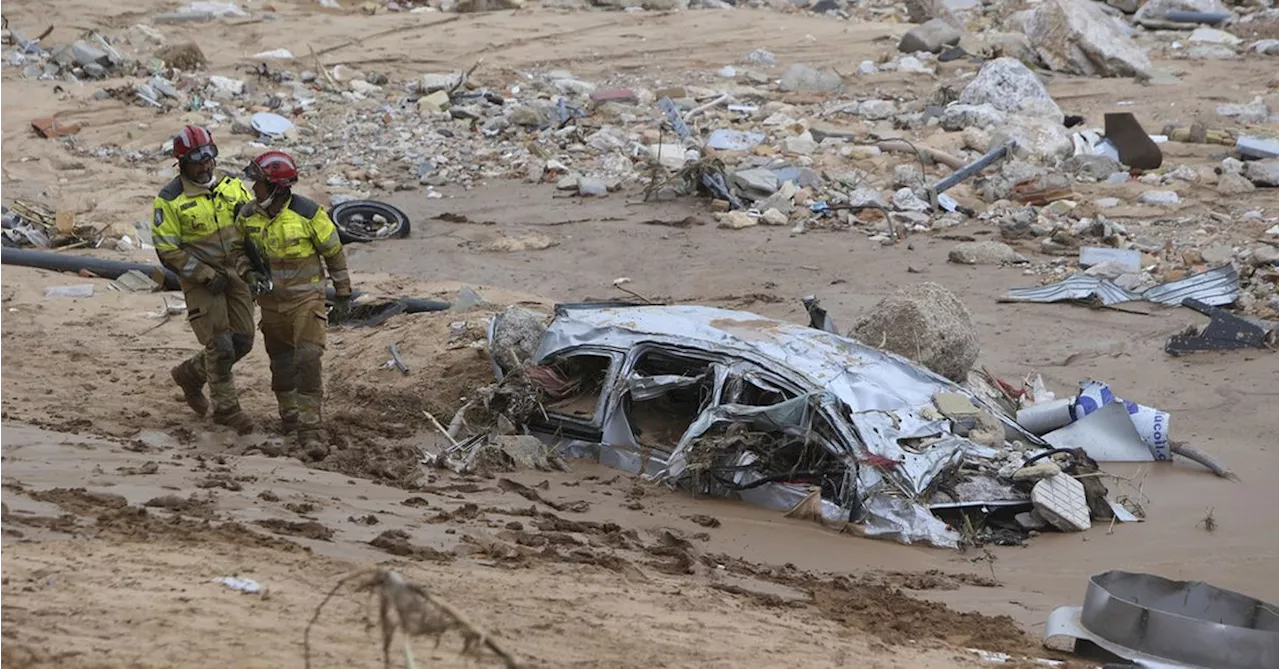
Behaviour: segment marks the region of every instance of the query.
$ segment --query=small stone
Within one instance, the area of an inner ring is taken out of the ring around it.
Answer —
[[[1250,263],[1255,266],[1276,265],[1280,260],[1280,249],[1274,246],[1268,245],[1258,245],[1251,250]]]
[[[789,224],[789,219],[787,215],[775,208],[770,208],[764,212],[761,218],[761,222],[770,226],[784,226]]]
[[[447,92],[442,90],[438,90],[419,99],[417,104],[420,112],[431,113],[441,113],[449,107],[450,103],[450,98]]]
[[[576,185],[579,195],[583,197],[603,197],[607,195],[608,191],[607,185],[602,181],[595,179],[584,177],[578,177]]]
[[[776,174],[770,170],[762,168],[755,168],[734,172],[730,180],[744,190],[767,196],[777,192],[780,185]]]
[[[1243,43],[1243,40],[1236,36],[1224,31],[1202,26],[1195,29],[1187,39],[1190,43],[1214,44],[1230,46],[1237,46]]]
[[[635,91],[628,89],[604,89],[597,90],[591,94],[591,100],[597,104],[603,104],[609,102],[613,102],[627,104],[636,104],[640,101]]]
[[[899,51],[906,53],[926,52],[935,53],[941,52],[944,47],[958,44],[962,36],[957,29],[945,20],[935,18],[911,29],[901,39],[898,46]]]
[[[1171,205],[1178,204],[1179,200],[1178,194],[1174,191],[1155,190],[1145,192],[1140,196],[1139,201],[1144,204],[1151,205]]]
[[[1235,104],[1221,105],[1216,108],[1216,113],[1220,116],[1231,119],[1238,123],[1245,125],[1263,124],[1267,123],[1270,116],[1270,112],[1266,103],[1262,97],[1255,97],[1249,104]]]
[[[1015,515],[1014,520],[1022,529],[1034,532],[1035,531],[1049,529],[1049,524],[1040,515],[1033,510],[1029,512],[1022,512]]]
[[[1078,155],[1067,159],[1064,163],[1063,169],[1072,172],[1078,177],[1088,178],[1099,181],[1104,180],[1111,174],[1121,169],[1119,162],[1107,156],[1089,155]]]
[[[1280,160],[1262,160],[1245,163],[1244,176],[1259,187],[1269,187],[1274,188],[1280,185]]]
[[[380,86],[370,83],[365,80],[356,79],[349,82],[349,87],[354,92],[363,95],[369,95],[381,90]]]
[[[974,105],[972,104],[954,103],[945,108],[938,122],[943,129],[953,132],[971,129],[986,129],[1006,124],[1007,114],[988,103]],[[986,150],[983,143],[982,151]]]
[[[733,212],[718,213],[714,215],[718,223],[719,228],[736,230],[756,226],[759,221],[742,211],[731,211]]]
[[[1008,245],[1000,242],[988,241],[981,242],[963,242],[957,245],[949,252],[948,260],[953,263],[971,265],[998,265],[1024,263],[1028,261]]]
[[[873,206],[888,209],[888,204],[880,190],[869,187],[860,187],[848,194],[848,204],[855,207],[864,207]]]
[[[784,151],[791,154],[804,155],[810,155],[816,151],[819,146],[810,133],[807,132],[799,136],[787,138],[783,143],[783,147]]]
[[[915,195],[911,188],[904,188],[897,190],[892,199],[892,203],[895,210],[900,211],[908,211],[922,212],[930,210],[930,205]]]
[[[1116,207],[1120,205],[1121,201],[1120,199],[1112,197],[1102,198],[1095,201],[1095,206],[1101,209],[1108,209]]]
[[[890,101],[882,100],[867,100],[860,103],[858,107],[858,114],[868,120],[883,120],[893,117],[897,112],[896,105]]]
[[[777,60],[774,54],[764,49],[755,49],[745,57],[744,62],[751,64],[766,66],[773,66],[777,65]]]
[[[859,61],[858,68],[858,73],[862,75],[870,75],[878,73],[879,69],[874,61],[868,60]]]
[[[1235,255],[1235,251],[1231,246],[1223,245],[1215,245],[1210,247],[1201,249],[1201,253],[1204,263],[1213,266],[1223,265],[1231,262]]]
[[[718,71],[718,76],[725,78],[732,79],[737,77],[737,71],[734,67],[730,66],[725,66]]]
[[[797,92],[829,93],[838,91],[843,88],[843,83],[840,77],[834,73],[818,70],[804,64],[793,64],[783,75],[780,82],[780,86],[783,91]]]
[[[1254,182],[1244,176],[1233,173],[1224,173],[1219,177],[1219,181],[1216,189],[1219,194],[1229,196],[1240,195],[1254,191],[1256,188]]]

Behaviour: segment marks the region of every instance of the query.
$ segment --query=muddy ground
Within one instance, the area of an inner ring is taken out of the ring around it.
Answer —
[[[563,198],[548,186],[493,181],[468,190],[442,187],[443,200],[410,191],[382,196],[410,213],[415,233],[407,239],[349,249],[358,287],[372,292],[452,299],[463,285],[479,291],[486,303],[468,311],[398,317],[374,330],[335,330],[326,359],[334,453],[313,466],[259,452],[274,439],[266,357],[259,347],[237,367],[244,405],[264,429],[244,439],[190,417],[166,372],[197,346],[181,318],[161,322],[161,297],[108,291],[105,281],[6,266],[3,272],[3,659],[21,667],[295,666],[302,659],[302,630],[329,587],[354,570],[387,563],[457,605],[533,664],[546,667],[979,666],[970,648],[1063,660],[1039,648],[1038,634],[1053,607],[1079,603],[1089,575],[1120,568],[1209,583],[1275,601],[1277,582],[1277,362],[1274,352],[1240,352],[1171,359],[1161,351],[1165,338],[1202,318],[1178,308],[1141,315],[1057,305],[1000,304],[1005,289],[1036,283],[1017,268],[956,266],[945,261],[957,238],[989,239],[996,228],[978,223],[885,247],[853,232],[717,229],[702,201],[636,205],[637,192],[591,201]],[[488,377],[482,323],[501,306],[620,297],[611,281],[625,275],[635,291],[656,300],[726,306],[804,322],[800,297],[815,293],[842,326],[902,285],[929,279],[955,290],[975,315],[985,369],[1011,381],[1037,370],[1060,396],[1088,377],[1105,379],[1120,396],[1171,412],[1173,436],[1216,456],[1243,480],[1223,482],[1190,465],[1110,466],[1118,488],[1142,499],[1148,520],[1076,535],[1045,534],[1024,547],[960,553],[853,538],[733,502],[689,498],[588,463],[572,462],[572,472],[462,477],[412,466],[415,455],[443,445],[422,410],[445,419]],[[349,59],[394,58],[387,70],[464,68],[483,52],[495,77],[533,64],[571,68],[579,77],[720,67],[757,47],[816,64],[851,64],[893,45],[876,39],[902,27],[746,11],[662,14],[554,13],[533,9],[531,14],[486,13],[406,37],[372,40]],[[130,221],[144,215],[161,180],[155,167],[71,156],[30,135],[29,116],[57,111],[86,125],[85,141],[140,146],[160,143],[180,119],[54,92],[50,84],[6,77],[3,120],[5,196],[75,202],[85,216]],[[1274,62],[1181,64],[1182,83],[1132,92],[1132,81],[1054,78],[1049,89],[1068,112],[1099,114],[1121,99],[1153,121],[1189,121],[1221,103],[1274,94]],[[308,4],[278,3],[282,24],[241,26],[224,52],[206,48],[215,67],[229,68],[262,48],[307,49],[287,28],[304,29],[316,44],[392,28],[421,18],[316,13]],[[376,666],[379,650],[365,595],[346,593],[331,602],[313,632],[315,666]],[[58,22],[127,27],[157,10],[154,2],[78,0],[53,6],[8,2],[5,17]],[[1274,190],[1223,203],[1209,187],[1187,200],[1188,213],[1263,208],[1274,217]],[[452,632],[438,648],[420,640],[414,651],[429,666],[477,666],[457,654],[462,639]],[[1257,221],[1207,230],[1205,239],[1254,237],[1268,226]],[[259,581],[267,593],[242,596],[211,579],[235,574]],[[90,299],[45,298],[47,286],[94,284]],[[407,377],[385,366],[395,341],[411,370]],[[881,74],[877,87],[931,87]],[[558,504],[580,501],[565,512],[526,498],[528,491]],[[1179,160],[1211,162],[1201,149],[1182,148]],[[301,188],[322,192],[323,177],[308,177]],[[533,251],[503,241],[535,239]]]

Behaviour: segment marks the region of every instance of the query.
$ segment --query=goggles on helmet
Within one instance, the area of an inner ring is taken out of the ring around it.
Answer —
[[[212,144],[207,144],[191,151],[183,157],[183,162],[198,163],[203,163],[215,159],[218,154],[217,146]]]

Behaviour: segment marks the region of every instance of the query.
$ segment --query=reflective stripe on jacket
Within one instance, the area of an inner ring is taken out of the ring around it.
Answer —
[[[204,189],[186,183],[181,177],[177,177],[164,187],[154,201],[152,228],[152,241],[161,263],[188,281],[201,283],[211,278],[219,268],[242,275],[248,265],[242,251],[241,233],[235,223],[239,208],[254,199],[237,177],[225,176],[210,189]]]
[[[351,294],[351,284],[345,256],[336,227],[327,214],[316,202],[298,195],[292,195],[273,219],[255,206],[246,208],[239,220],[242,233],[255,244],[269,263],[273,284],[273,293],[259,297],[259,303],[266,309],[298,302],[318,294],[323,295],[325,268],[333,281],[336,294],[340,296]]]

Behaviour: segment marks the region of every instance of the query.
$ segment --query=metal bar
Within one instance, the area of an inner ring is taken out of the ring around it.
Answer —
[[[1008,143],[989,152],[975,161],[937,182],[931,189],[935,195],[941,194],[979,172],[988,166],[1006,157],[1012,147],[1012,143]]]

